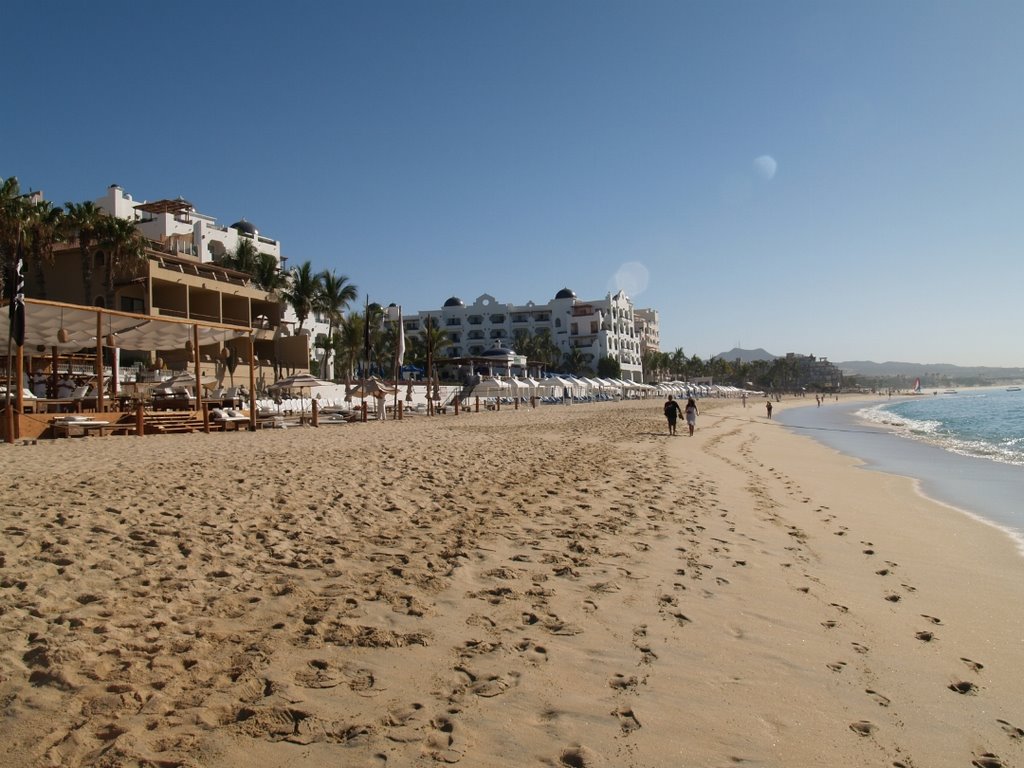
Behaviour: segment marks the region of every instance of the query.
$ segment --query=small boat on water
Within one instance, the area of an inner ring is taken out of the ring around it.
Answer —
[[[1019,386],[1009,386],[1011,387],[1007,387],[1006,391],[1011,392],[1021,391],[1022,388]]]
[[[957,394],[957,390],[953,389],[948,389],[943,391],[943,394]]]

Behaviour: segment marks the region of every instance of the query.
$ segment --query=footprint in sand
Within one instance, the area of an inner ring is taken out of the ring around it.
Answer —
[[[1024,739],[1024,729],[1017,727],[1006,721],[1001,719],[997,719],[996,723],[999,723],[1004,731],[1013,739],[1017,740]]]
[[[939,618],[924,614],[921,614],[921,617],[927,620],[936,625],[941,625],[942,621]]]
[[[871,689],[866,689],[865,692],[874,699],[879,706],[886,707],[890,705],[891,701],[889,698]]]
[[[519,642],[515,647],[519,652],[524,653],[528,652],[532,655],[528,658],[534,661],[547,661],[547,651],[544,646],[536,645],[531,639],[527,638]]]
[[[984,668],[984,665],[980,663],[965,657],[961,657],[960,660],[972,670],[972,671],[979,672]]]
[[[641,726],[633,711],[628,708],[620,708],[611,713],[618,718],[622,732],[627,734],[640,728]]]
[[[978,690],[978,686],[971,682],[967,681],[955,681],[948,686],[948,689],[963,695],[973,695]]]
[[[621,690],[631,690],[636,688],[639,682],[636,676],[627,676],[616,673],[608,682],[609,686],[614,689]]]
[[[931,642],[935,637],[934,633],[927,631],[920,631],[915,634],[916,638],[924,642]]]
[[[1001,759],[994,753],[987,752],[976,756],[972,763],[975,768],[1004,768],[1004,764]]]
[[[869,721],[865,721],[861,720],[850,724],[849,728],[860,736],[869,736],[878,728],[875,724]]]
[[[839,625],[837,621],[831,620],[826,620],[828,621],[821,622],[821,626],[827,629],[832,629]]]
[[[830,670],[837,673],[842,672],[843,668],[846,666],[846,662],[841,661],[837,661],[826,665]]]
[[[569,768],[595,768],[604,765],[604,761],[592,750],[582,745],[577,745],[563,750],[559,757],[559,765]]]
[[[855,651],[859,653],[864,654],[868,653],[869,649],[868,647],[864,645],[857,642],[851,642],[851,645]]]

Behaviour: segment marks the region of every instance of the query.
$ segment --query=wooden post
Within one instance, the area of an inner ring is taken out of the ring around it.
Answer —
[[[16,405],[16,411],[19,416],[24,413],[24,367],[23,346],[16,346],[15,368],[16,384],[16,395],[15,399]],[[20,437],[20,417],[17,429]]]
[[[361,422],[367,422],[368,406],[364,400],[361,405]]]
[[[397,420],[403,420],[404,403],[401,401],[397,401]]]
[[[250,383],[249,392],[250,422],[249,426],[251,432],[256,430],[257,417],[256,400],[255,373],[254,334],[250,333],[248,337],[249,343],[249,379]]]
[[[209,434],[210,430],[210,421],[208,408],[208,404],[205,402],[200,402],[200,408],[202,413],[203,429],[204,433]]]
[[[102,311],[97,311],[96,320],[97,320],[96,331],[96,361],[95,366],[97,391],[96,412],[101,413],[105,410],[104,395],[105,384],[103,376],[103,358]]]
[[[475,396],[475,412],[479,413],[480,407],[480,403],[479,396]]]
[[[193,352],[196,384],[195,388],[196,398],[196,407],[202,410],[203,404],[200,361],[201,363],[201,356],[199,346],[199,332],[198,323],[193,326]],[[208,417],[204,417],[204,431],[209,432]]]
[[[459,416],[460,408],[460,396],[456,395],[453,399],[454,409],[454,414]]]
[[[318,405],[318,400],[315,398],[311,398],[311,424],[314,428],[319,426],[318,414],[319,410]]]
[[[145,423],[144,404],[141,398],[137,404],[136,413],[136,433],[139,437],[144,436]]]
[[[10,397],[10,393],[5,393],[6,396],[4,412],[4,424],[5,442],[12,444],[14,443],[14,416],[12,402]]]
[[[51,388],[49,394],[53,397],[57,397],[58,393],[58,387],[59,375],[58,371],[59,363],[59,355],[58,348],[55,344],[52,348],[51,357]]]
[[[514,409],[517,410],[519,409],[519,398],[517,395],[514,399]]]

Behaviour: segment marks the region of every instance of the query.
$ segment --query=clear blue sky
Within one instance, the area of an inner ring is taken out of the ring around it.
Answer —
[[[140,201],[183,196],[224,225],[245,217],[281,243],[291,265],[306,260],[346,275],[372,300],[420,311],[438,307],[454,293],[468,302],[485,292],[507,303],[545,302],[566,285],[583,298],[601,298],[619,282],[638,305],[661,312],[662,348],[708,357],[737,345],[814,354],[836,361],[860,359],[1024,366],[1024,4],[1020,0],[737,2],[559,0],[367,2],[9,3],[3,10],[5,77],[0,90],[0,177],[13,175],[57,203],[94,199],[115,181]]]

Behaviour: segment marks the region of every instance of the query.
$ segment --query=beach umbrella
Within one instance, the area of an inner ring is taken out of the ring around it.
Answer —
[[[369,396],[380,398],[395,394],[396,389],[388,387],[375,377],[371,377],[354,388],[352,393],[354,397],[364,398]]]
[[[193,373],[182,373],[165,380],[160,385],[164,387],[174,387],[179,386],[184,387],[188,386],[193,387],[196,385],[196,379]],[[218,380],[215,376],[205,374],[200,376],[199,382],[202,387],[209,388],[216,385]]]
[[[304,402],[302,396],[302,390],[310,390],[315,387],[324,386],[333,386],[332,382],[325,381],[314,376],[308,373],[300,373],[281,379],[267,387],[268,390],[298,390],[300,394],[300,404],[304,412]]]

